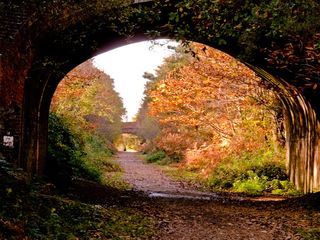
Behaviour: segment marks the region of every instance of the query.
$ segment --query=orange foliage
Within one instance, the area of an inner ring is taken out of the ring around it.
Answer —
[[[161,128],[161,133],[157,141],[157,146],[169,154],[177,154],[184,158],[184,164],[191,166],[203,165],[211,169],[218,161],[231,152],[235,153],[241,149],[251,151],[266,144],[266,139],[272,129],[272,116],[271,111],[267,112],[267,105],[274,100],[274,95],[260,87],[261,81],[252,71],[235,59],[217,50],[195,43],[191,45],[198,59],[194,59],[185,64],[170,71],[163,77],[156,80],[146,91],[148,102],[148,113],[159,121]],[[262,97],[264,101],[264,106],[260,106],[261,102]]]
[[[60,83],[56,90],[51,103],[51,111],[63,116],[74,129],[77,130],[85,129],[90,131],[94,131],[111,141],[121,130],[121,118],[125,111],[120,97],[114,89],[113,80],[102,71],[96,68],[93,64],[92,60],[88,60],[70,71]]]
[[[94,67],[92,61],[88,60],[72,70],[67,74],[59,84],[52,99],[51,103],[51,107],[54,111],[58,108],[65,99],[69,99],[69,101],[76,101],[79,97],[83,95],[86,90],[86,87],[91,85],[94,79],[99,75],[104,74],[101,71]]]
[[[203,177],[208,177],[208,176],[213,168],[214,169],[221,160],[227,155],[226,151],[222,151],[221,149],[217,149],[214,145],[210,144],[209,146],[205,145],[201,146],[200,148],[194,149],[188,149],[185,154],[184,159],[184,160],[181,165],[189,170],[201,170],[200,173]]]

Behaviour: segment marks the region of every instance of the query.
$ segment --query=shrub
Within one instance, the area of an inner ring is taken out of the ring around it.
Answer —
[[[238,181],[234,183],[233,189],[238,192],[241,192],[246,193],[252,195],[258,195],[262,193],[264,189],[264,188],[263,184],[258,180],[260,179],[248,179],[244,181]]]
[[[165,151],[161,150],[160,150],[153,152],[149,154],[145,157],[146,162],[151,163],[156,163],[160,165],[168,165],[173,163],[177,163],[180,161],[180,157],[174,154],[170,155],[168,155]]]
[[[268,177],[268,180],[276,179],[281,180],[286,180],[287,178],[286,170],[284,165],[279,163],[265,161],[261,163],[261,165],[255,167],[254,170],[259,176],[264,176]]]
[[[72,176],[82,177],[87,179],[96,181],[100,181],[101,173],[96,169],[88,163],[84,161],[85,154],[83,140],[80,136],[73,133],[68,127],[61,117],[57,116],[56,114],[50,113],[49,117],[48,148],[48,159],[47,174],[52,181],[59,187],[63,189],[67,187],[70,181]]]
[[[267,177],[260,177],[255,173],[251,170],[252,171],[248,171],[248,178],[247,178],[243,180],[236,180],[233,184],[233,189],[238,192],[243,192],[249,194],[255,195],[260,194],[265,190],[266,178]]]
[[[101,180],[101,172],[92,164],[91,164],[83,159],[84,158],[74,159],[76,160],[69,162],[69,163],[72,168],[73,172],[73,176],[74,176],[90,180],[98,182],[102,181]]]
[[[157,151],[147,155],[146,158],[145,158],[148,163],[152,163],[157,162],[167,157],[166,153],[164,151],[160,150],[161,151]]]
[[[67,188],[70,182],[72,174],[72,168],[70,163],[76,160],[82,153],[80,145],[77,139],[67,127],[63,120],[56,115],[51,113],[49,116],[48,144],[48,156],[47,163],[46,172],[49,178],[61,189]]]
[[[288,179],[283,161],[281,162],[272,159],[279,157],[270,151],[259,151],[255,153],[243,153],[239,156],[234,156],[226,160],[213,170],[208,180],[208,186],[216,190],[232,190],[238,192],[242,192],[255,195],[267,192],[274,194],[286,194],[295,195],[299,194],[292,183]]]

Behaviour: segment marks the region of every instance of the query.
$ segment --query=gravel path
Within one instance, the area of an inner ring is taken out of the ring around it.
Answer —
[[[137,212],[140,212],[155,219],[155,236],[151,239],[168,240],[298,240],[302,239],[299,229],[309,229],[320,228],[320,214],[319,210],[312,210],[289,201],[275,202],[276,201],[255,202],[248,199],[232,199],[229,197],[219,197],[214,194],[202,193],[188,188],[184,185],[173,181],[166,177],[160,169],[151,164],[144,164],[137,153],[124,152],[120,152],[117,157],[117,161],[121,164],[125,172],[124,176],[125,180],[132,185],[134,189],[146,192],[155,198],[139,198],[135,200],[128,198],[124,206],[132,208]],[[307,239],[320,239],[320,235],[316,235]],[[160,194],[167,195],[164,197]]]
[[[124,179],[132,186],[134,190],[142,191],[148,194],[152,197],[157,197],[188,198],[194,198],[207,199],[217,196],[213,193],[206,193],[191,189],[191,187],[181,182],[175,181],[169,178],[163,173],[161,169],[156,166],[152,164],[147,164],[143,162],[138,153],[132,152],[119,152],[116,159],[124,170]]]

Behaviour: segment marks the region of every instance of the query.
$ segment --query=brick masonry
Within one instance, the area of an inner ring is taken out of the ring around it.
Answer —
[[[68,71],[90,57],[96,52],[92,49],[92,45],[100,47],[104,44],[116,44],[112,41],[119,41],[119,36],[112,32],[104,22],[100,22],[103,27],[98,32],[90,31],[98,25],[94,20],[100,19],[95,12],[88,16],[79,14],[79,10],[83,10],[81,4],[60,9],[56,8],[57,12],[52,15],[50,6],[46,6],[47,16],[38,10],[37,6],[29,4],[32,1],[10,0],[0,0],[0,142],[0,158],[5,158],[33,173],[40,173],[45,161],[46,141],[45,143],[46,115],[49,108],[50,94],[61,79],[58,75],[54,76],[49,74],[62,70],[52,64],[52,68],[43,66],[42,62],[46,57],[59,65],[63,66],[63,71]],[[320,71],[319,50],[315,51],[312,47],[314,43],[320,36],[316,37],[309,44],[298,41],[286,45],[273,49],[260,49],[258,59],[269,59],[260,64],[260,68],[269,69],[274,74],[288,80],[284,86],[288,89],[299,87],[303,95],[292,96],[296,99],[288,103],[288,110],[300,113],[290,116],[293,124],[290,130],[295,140],[297,128],[305,138],[297,138],[297,144],[289,146],[292,160],[297,163],[302,163],[301,169],[312,166],[318,171],[317,163],[320,167],[320,157],[316,150],[320,148],[320,135],[319,118],[320,110],[318,102],[320,94],[319,79]],[[302,179],[300,183],[292,178],[297,185],[312,187],[315,182],[320,186],[320,173],[317,179],[313,177],[315,173],[312,169],[307,173],[292,174]],[[3,136],[14,136],[14,148],[3,146]],[[79,31],[84,31],[85,44],[76,46],[74,40],[79,38]],[[159,23],[152,21],[152,28],[157,29],[157,24],[160,30],[163,25],[162,18]],[[144,30],[150,27],[150,22],[141,22],[140,30]],[[288,55],[293,63],[286,69],[282,65],[286,66],[288,59],[279,57]],[[56,39],[52,39],[51,33],[55,30],[58,24],[61,28],[55,35]],[[64,34],[70,39],[69,45],[59,36]],[[307,95],[312,105],[304,103]],[[308,150],[308,156],[302,154],[302,150]],[[55,0],[55,7],[59,5],[59,0]],[[138,4],[145,1],[132,1]],[[300,121],[304,118],[310,121]],[[70,51],[69,55],[63,51]],[[307,149],[314,149],[313,153]],[[311,190],[305,188],[306,193]],[[299,70],[302,65],[303,69]]]

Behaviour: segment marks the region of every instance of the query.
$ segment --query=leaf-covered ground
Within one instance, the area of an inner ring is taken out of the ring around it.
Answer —
[[[68,192],[64,194],[58,193],[52,185],[42,181],[35,181],[31,183],[26,183],[23,174],[0,172],[0,239],[166,239],[297,239],[320,239],[320,226],[319,195],[312,195],[299,198],[293,198],[282,201],[252,201],[252,199],[236,198],[221,195],[210,200],[179,198],[151,198],[141,192],[123,191],[109,188],[96,183],[83,180],[74,181]],[[162,175],[161,170],[154,174]],[[144,178],[141,173],[140,178]]]
[[[164,172],[156,165],[145,164],[141,159],[137,153],[129,153],[123,152],[118,154],[118,161],[124,170],[124,178],[136,189],[144,192],[152,196],[158,196],[154,193],[162,193],[165,198],[148,198],[129,200],[128,204],[154,217],[156,230],[153,239],[264,239],[320,239],[320,213],[319,198],[315,195],[309,196],[302,198],[264,197],[245,197],[233,194],[213,194],[196,191],[193,186],[182,181],[174,181],[164,174]]]
[[[123,206],[117,201],[111,204],[107,199],[120,199],[120,195],[114,190],[104,188],[96,183],[84,181],[74,181],[73,185],[69,190],[69,192],[64,194],[58,193],[52,184],[37,180],[27,184],[23,175],[12,176],[0,171],[0,239],[64,239],[147,239],[153,235],[153,220],[148,215],[135,210],[129,206]]]

